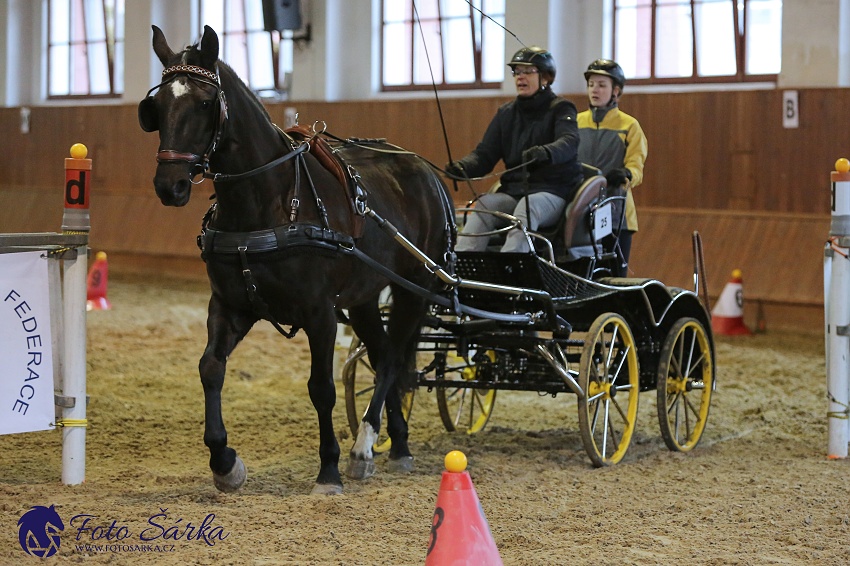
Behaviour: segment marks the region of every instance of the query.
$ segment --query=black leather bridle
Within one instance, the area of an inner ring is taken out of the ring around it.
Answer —
[[[149,90],[146,96],[139,104],[138,111],[140,125],[144,131],[151,132],[159,130],[158,115],[152,93],[174,80],[177,76],[184,75],[192,80],[209,85],[216,89],[216,103],[218,107],[218,120],[215,125],[211,141],[203,155],[169,149],[160,150],[156,155],[157,162],[164,163],[187,162],[197,169],[192,175],[193,179],[197,175],[211,179],[215,182],[232,182],[261,173],[309,150],[309,140],[298,143],[278,129],[283,137],[288,140],[292,151],[274,160],[249,171],[235,174],[213,173],[209,171],[209,160],[221,140],[228,118],[228,113],[226,99],[217,70],[214,72],[195,65],[180,64],[163,69],[162,75],[163,81]]]
[[[225,94],[221,86],[219,75],[217,71],[211,71],[195,65],[179,64],[164,69],[162,73],[162,82],[149,90],[145,98],[139,103],[138,112],[140,125],[144,131],[152,132],[159,129],[159,118],[154,99],[152,93],[174,80],[179,76],[183,75],[194,81],[212,86],[216,92],[216,104],[218,108],[218,119],[215,123],[212,138],[203,155],[169,149],[164,149],[157,151],[156,158],[159,163],[187,162],[199,170],[193,176],[197,174],[205,175],[209,169],[209,159],[217,147],[223,134],[228,116],[227,104]]]

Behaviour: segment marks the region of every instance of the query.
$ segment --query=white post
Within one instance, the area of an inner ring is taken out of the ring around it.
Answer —
[[[830,263],[830,280],[824,284],[829,293],[825,296],[827,339],[827,389],[829,402],[828,417],[828,459],[842,459],[848,456],[849,423],[850,389],[850,294],[850,219],[850,162],[841,158],[836,164],[836,169],[831,176],[832,200],[832,217],[830,236],[833,259]]]
[[[63,385],[63,395],[67,403],[62,412],[63,440],[63,459],[62,482],[67,485],[77,485],[85,480],[86,411],[87,407],[86,382],[86,353],[87,245],[74,248],[76,254],[64,260],[63,297],[64,308]],[[70,147],[71,158],[65,158],[66,181],[65,188],[65,206],[62,227],[64,233],[88,233],[90,229],[89,200],[91,169],[91,159],[87,159],[87,147],[78,143]]]
[[[67,485],[76,485],[85,481],[86,415],[87,402],[86,387],[86,297],[87,247],[76,248],[78,256],[74,259],[65,260],[63,287],[64,305],[64,360],[63,397],[73,400],[73,407],[67,407],[62,409],[64,425],[63,431],[62,482]]]

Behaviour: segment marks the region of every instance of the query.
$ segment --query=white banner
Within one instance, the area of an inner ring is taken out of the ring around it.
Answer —
[[[0,434],[19,433],[52,429],[55,418],[54,399],[53,364],[48,276],[48,262],[45,251],[0,254]]]

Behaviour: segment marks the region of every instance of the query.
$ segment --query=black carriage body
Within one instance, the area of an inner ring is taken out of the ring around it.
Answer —
[[[441,420],[448,431],[479,432],[487,425],[499,390],[527,391],[554,396],[564,393],[576,394],[582,442],[594,466],[610,466],[622,460],[635,430],[639,393],[655,389],[661,435],[669,449],[686,453],[697,445],[707,422],[711,395],[715,385],[714,346],[709,314],[695,292],[667,286],[654,279],[616,278],[585,279],[533,253],[467,252],[457,254],[452,277],[442,273],[448,292],[430,311],[417,341],[417,387],[435,391]],[[358,415],[374,386],[363,346],[354,340],[343,370],[348,415],[353,434],[357,429]],[[414,391],[408,391],[403,406],[405,419],[410,415]],[[385,450],[389,444],[383,443],[375,450]]]
[[[539,351],[540,345],[552,351],[556,346],[563,350],[568,364],[577,366],[583,340],[575,337],[588,331],[595,320],[604,313],[616,313],[624,318],[633,332],[638,351],[641,391],[656,389],[659,356],[665,339],[675,322],[683,318],[693,318],[700,322],[708,334],[713,356],[710,316],[695,293],[676,287],[669,287],[654,279],[608,278],[591,281],[567,271],[531,253],[468,252],[458,254],[456,272],[461,281],[483,281],[501,286],[545,291],[545,294],[506,294],[477,288],[459,287],[458,297],[460,304],[483,310],[505,314],[531,313],[534,319],[527,323],[501,322],[485,319],[433,317],[422,335],[421,352],[457,351],[463,357],[469,352],[490,352],[489,357],[468,360],[477,368],[476,378],[466,380],[466,387],[537,391],[552,394],[571,391],[565,381]],[[436,376],[422,375],[419,385],[442,386],[439,369]]]

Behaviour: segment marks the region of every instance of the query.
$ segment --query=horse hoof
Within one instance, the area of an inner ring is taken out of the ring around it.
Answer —
[[[224,475],[221,475],[213,473],[213,477],[215,486],[219,491],[226,493],[231,493],[236,491],[245,483],[247,476],[247,470],[242,460],[237,456],[231,471]]]
[[[343,493],[343,486],[336,484],[316,484],[313,488],[311,492],[312,495],[339,495]]]
[[[375,472],[376,468],[374,460],[367,460],[351,459],[350,457],[346,473],[346,475],[351,478],[357,480],[362,480],[371,477]]]
[[[394,473],[411,473],[414,469],[414,460],[413,456],[407,456],[399,458],[387,460],[387,471]]]

